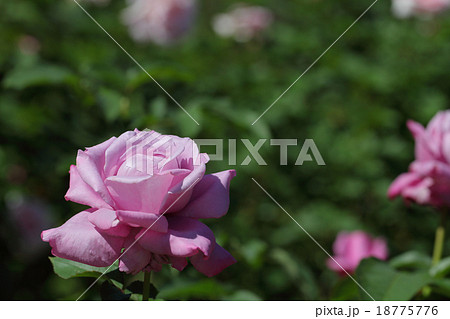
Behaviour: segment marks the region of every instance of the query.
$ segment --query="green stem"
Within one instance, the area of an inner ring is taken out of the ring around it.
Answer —
[[[436,230],[435,240],[433,254],[432,265],[436,265],[441,259],[443,250],[445,235],[445,231],[446,211],[442,211],[441,214],[441,223]]]
[[[146,271],[145,270],[144,275],[143,292],[142,301],[147,301],[149,300],[150,288],[151,282],[152,272],[148,272]]]

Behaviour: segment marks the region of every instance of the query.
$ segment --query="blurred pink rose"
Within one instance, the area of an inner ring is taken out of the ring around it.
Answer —
[[[123,21],[129,27],[129,31],[133,39],[138,42],[147,42],[152,41],[160,45],[167,45],[179,39],[187,33],[192,26],[196,10],[196,0],[130,0],[130,6],[123,11]]]
[[[30,260],[44,253],[46,247],[44,243],[37,240],[43,228],[49,227],[53,224],[53,220],[49,205],[39,198],[26,196],[19,192],[11,191],[5,195],[6,211],[9,220],[11,224],[14,235],[8,237],[8,242],[10,239],[11,249],[19,258]]]
[[[409,166],[409,172],[400,175],[391,185],[388,191],[388,195],[391,199],[398,196],[402,197],[407,201],[413,201],[419,204],[426,205],[432,205],[437,207],[446,206],[450,206],[450,111],[438,112],[430,122],[426,129],[420,124],[410,120],[407,125],[415,140],[415,161]]]
[[[232,37],[237,41],[242,42],[246,42],[252,39],[262,31],[270,26],[273,19],[273,15],[268,9],[258,6],[249,6],[241,5],[227,13],[220,14],[214,17],[213,22],[213,30],[219,35],[223,37]]]
[[[181,272],[187,264],[187,256],[196,269],[208,276],[214,276],[235,262],[234,258],[224,249],[216,243],[213,232],[198,219],[223,217],[229,208],[229,185],[236,172],[231,170],[205,175],[205,165],[209,159],[208,154],[200,153],[194,141],[188,138],[160,134],[153,131],[127,131],[118,138],[114,137],[100,144],[78,152],[76,165],[72,165],[70,171],[70,187],[65,197],[71,201],[92,207],[75,215],[60,227],[42,232],[42,239],[51,244],[53,255],[94,266],[106,266],[112,264],[120,256],[119,270],[129,273],[137,273],[141,271],[160,270],[163,264],[170,264]],[[126,249],[145,232],[144,236],[125,253],[121,255],[121,250]]]
[[[33,55],[37,54],[40,50],[41,49],[41,45],[40,41],[36,38],[32,36],[28,35],[21,36],[18,42],[18,47],[21,53],[28,55]]]
[[[366,258],[373,257],[383,260],[386,260],[388,256],[388,251],[386,243],[382,238],[374,238],[362,231],[355,231],[350,233],[344,232],[339,233],[333,245],[335,263],[331,258],[327,260],[327,266],[332,270],[344,276],[345,272],[341,269],[344,268],[349,273],[353,273],[356,269],[361,261]]]
[[[409,17],[415,15],[434,14],[447,9],[450,7],[450,0],[393,0],[392,5],[392,10],[395,15],[400,18],[404,18]]]

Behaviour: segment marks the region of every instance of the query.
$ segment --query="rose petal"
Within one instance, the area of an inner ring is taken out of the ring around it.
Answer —
[[[190,260],[193,266],[199,271],[209,277],[215,276],[221,272],[226,268],[237,262],[230,253],[216,243],[212,252],[207,258],[203,256],[203,254],[199,253],[191,257]]]
[[[192,172],[191,170],[189,174],[184,176],[180,174],[175,177],[170,190],[166,197],[164,206],[164,210],[168,209],[168,212],[177,212],[184,208],[189,201],[191,197],[193,190],[194,186],[193,185],[201,181],[204,176],[206,169],[206,161],[207,163],[206,156],[199,165],[194,166]]]
[[[450,113],[447,109],[446,111],[441,111],[439,112],[432,118],[427,126],[427,131],[429,131],[432,133],[434,133],[438,131],[446,131],[450,130]]]
[[[93,212],[88,216],[88,220],[95,226],[99,229],[112,236],[127,237],[130,231],[130,227],[124,223],[120,223],[118,219],[114,210],[106,209],[100,209]]]
[[[125,248],[124,252],[120,258],[119,266],[119,270],[127,273],[136,274],[143,270],[144,268],[148,266],[151,260],[151,252],[148,251],[142,248],[137,242],[135,244],[134,236],[128,238],[125,243]]]
[[[208,175],[205,175],[202,179],[194,188],[192,196],[190,201],[186,207],[181,212],[177,213],[177,216],[184,216],[198,219],[201,218],[219,218],[223,216],[227,213],[229,206],[229,187],[231,179],[236,176],[235,170],[228,170]]]
[[[171,256],[169,257],[171,266],[179,271],[182,271],[187,265],[187,258],[183,257],[179,257]]]
[[[442,143],[442,150],[443,156],[447,163],[448,164],[450,164],[450,132],[447,132],[443,134]]]
[[[105,182],[111,195],[115,202],[117,210],[124,210],[145,212],[158,213],[160,212],[162,204],[168,191],[173,178],[172,174],[161,174],[163,175],[122,177],[116,176],[107,178]]]
[[[174,175],[170,189],[166,195],[164,201],[163,207],[161,211],[170,213],[173,212],[177,212],[184,208],[190,200],[194,187],[194,183],[198,183],[203,175],[206,169],[205,167],[199,167],[193,171],[190,171],[186,169],[180,169],[172,170],[165,172]]]
[[[414,138],[416,138],[422,136],[425,132],[425,128],[419,123],[412,120],[408,120],[407,122],[407,126]]]
[[[187,138],[182,138],[173,136],[173,140],[176,148],[183,150],[177,158],[180,168],[188,169],[192,171],[197,166],[201,165],[202,163],[205,164],[210,160],[206,153],[200,154],[198,147],[194,140]]]
[[[98,208],[111,208],[111,206],[104,201],[101,196],[92,189],[89,185],[84,182],[80,176],[77,168],[75,165],[71,165],[70,170],[70,185],[65,197],[66,200],[93,207]]]
[[[361,231],[357,231],[350,233],[344,232],[340,232],[337,237],[333,245],[333,250],[336,256],[334,257],[341,265],[346,271],[352,272],[356,269],[360,261],[364,258],[370,256],[370,252],[372,243],[371,237],[367,234]],[[334,265],[333,270],[339,270],[340,268],[335,262],[331,260],[330,262],[330,266]]]
[[[381,260],[386,260],[388,257],[388,249],[385,240],[384,240],[380,238],[377,238],[372,241],[372,245],[370,253],[370,257],[371,256],[375,257]]]
[[[415,156],[417,160],[429,160],[434,158],[436,154],[434,153],[438,151],[437,149],[433,151],[430,147],[429,139],[427,138],[427,134],[424,128],[421,124],[411,120],[407,120],[407,126],[413,136],[415,140]]]
[[[117,216],[120,221],[129,225],[133,227],[137,227],[150,228],[151,231],[160,232],[164,233],[168,231],[168,222],[165,216],[152,213],[145,212],[129,211],[125,211],[119,210],[117,212]]]
[[[417,183],[421,180],[420,176],[416,173],[408,172],[409,173],[404,173],[398,176],[390,186],[388,190],[388,196],[391,200],[395,197],[400,196],[404,190],[408,187]]]
[[[214,246],[215,240],[213,232],[204,224],[196,220],[183,217],[167,217],[169,224],[169,229],[167,233],[160,233],[152,231],[141,231],[137,236],[137,238],[145,232],[145,233],[139,241],[139,244],[148,250],[156,254],[167,255],[182,257],[188,257],[196,254],[200,251],[207,257]]]
[[[361,260],[370,256],[371,250],[372,238],[367,234],[361,231],[356,231],[351,233],[347,240],[344,255],[345,258],[351,271],[355,270],[359,264]]]
[[[335,255],[344,255],[346,251],[347,247],[347,244],[350,238],[350,233],[343,231],[337,235],[336,239],[333,244],[333,251]]]
[[[77,168],[80,176],[86,184],[87,184],[107,203],[112,207],[114,206],[112,199],[105,185],[104,180],[105,176],[103,171],[104,161],[104,153],[102,158],[98,153],[101,151],[94,147],[96,151],[92,153],[91,148],[84,152],[79,149],[77,157]],[[105,142],[99,145],[105,144]]]
[[[345,259],[345,258],[338,256],[336,256],[332,258],[334,259],[328,258],[326,262],[328,268],[341,274],[345,274],[345,272],[343,270],[343,269],[348,272],[352,272],[351,266],[349,264]]]
[[[410,171],[414,173],[423,177],[430,177],[434,179],[434,180],[441,179],[448,183],[450,179],[450,166],[444,163],[437,161],[414,161],[410,166]]]
[[[126,141],[126,150],[120,159],[121,162],[120,167],[116,175],[123,176],[132,176],[152,175],[160,173],[168,169],[178,169],[179,167],[177,160],[179,155],[184,149],[174,149],[173,136],[167,135],[162,135],[153,131],[145,131],[141,132],[137,131],[133,137]]]
[[[362,260],[369,257],[375,257],[381,259],[386,259],[388,254],[387,250],[387,246],[384,240],[380,238],[373,239],[370,235],[362,231],[355,231],[350,233],[344,232],[339,233],[333,245],[333,250],[335,254],[334,259],[328,259],[327,264],[328,268],[341,274],[342,275],[346,273],[341,268],[350,273],[353,273],[356,269],[361,261]]]
[[[433,184],[433,180],[430,178],[425,178],[410,186],[405,188],[402,192],[402,196],[407,200],[412,200],[417,203],[425,205],[426,204],[431,204],[431,193],[430,188]]]
[[[150,155],[158,153],[157,149],[161,147],[163,151],[170,143],[172,136],[168,135],[161,135],[160,133],[153,131],[140,131],[136,129],[134,131],[135,135],[130,138],[127,142],[127,146],[126,150],[121,157],[121,161],[125,161],[126,158],[130,158],[138,154],[145,155]]]
[[[119,136],[118,138],[113,141],[110,146],[106,149],[105,154],[105,162],[104,167],[105,177],[114,176],[119,168],[122,162],[121,158],[126,151],[128,147],[130,147],[132,143],[128,142],[137,134],[133,131],[127,131]]]
[[[98,267],[103,267],[111,265],[119,256],[124,240],[123,238],[111,236],[100,232],[94,226],[88,219],[90,213],[87,211],[83,211],[74,216],[61,226],[57,228],[50,229],[42,232],[41,236],[43,241],[49,242],[52,248],[53,255],[63,258]]]

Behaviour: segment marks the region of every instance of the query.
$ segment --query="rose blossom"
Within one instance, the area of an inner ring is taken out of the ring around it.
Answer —
[[[272,23],[273,17],[272,13],[268,9],[258,6],[247,6],[241,5],[227,13],[220,14],[214,17],[213,22],[213,30],[219,35],[223,37],[233,37],[236,41],[243,42],[247,42],[253,38]]]
[[[446,10],[450,7],[450,0],[393,0],[392,5],[392,10],[395,16],[400,18],[404,18],[409,17],[414,15],[433,14]]]
[[[5,194],[6,214],[15,232],[14,236],[9,236],[12,251],[22,259],[26,259],[31,260],[35,258],[45,251],[45,244],[36,240],[44,228],[50,227],[53,222],[49,205],[41,199],[36,197],[28,197],[19,192],[11,191]]]
[[[235,262],[234,258],[224,249],[216,243],[213,232],[198,219],[223,217],[229,208],[229,185],[236,172],[231,170],[205,175],[205,165],[209,159],[207,154],[201,153],[193,140],[169,135],[162,135],[153,131],[135,131],[124,132],[119,138],[113,137],[100,144],[78,152],[76,164],[70,167],[70,186],[65,199],[92,207],[75,215],[60,227],[48,230],[42,232],[42,239],[51,244],[53,255],[94,266],[109,266],[120,256],[119,270],[134,274],[141,271],[160,270],[163,264],[170,264],[181,272],[187,264],[187,256],[196,269],[208,276],[214,276]],[[123,249],[128,250],[121,255]]]
[[[398,196],[402,197],[407,201],[412,201],[424,205],[429,204],[437,207],[450,206],[450,111],[444,111],[436,114],[428,125],[426,129],[420,124],[411,120],[406,123],[415,140],[415,161],[409,166],[409,172],[401,174],[391,185],[388,191],[388,195],[391,199]]]
[[[152,41],[161,45],[167,45],[177,40],[186,34],[193,24],[196,8],[196,4],[195,0],[131,0],[130,6],[123,11],[123,21],[129,27],[129,31],[133,39],[138,42],[147,42]]]
[[[362,231],[355,231],[350,233],[344,232],[339,233],[333,245],[334,256],[335,262],[331,258],[327,260],[327,266],[332,270],[342,275],[346,275],[342,268],[349,273],[353,273],[358,266],[361,260],[371,257],[375,257],[382,260],[386,260],[388,256],[388,251],[386,243],[382,238],[374,238]]]
[[[19,38],[18,44],[18,48],[22,54],[31,55],[35,55],[40,52],[41,46],[41,42],[36,38],[32,36],[28,35],[24,35]]]

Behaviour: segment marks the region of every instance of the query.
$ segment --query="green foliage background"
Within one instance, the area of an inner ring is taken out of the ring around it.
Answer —
[[[344,0],[246,1],[271,8],[275,16],[274,24],[263,36],[244,44],[217,37],[211,29],[211,16],[226,10],[234,1],[200,1],[195,28],[185,40],[175,46],[163,47],[133,43],[119,19],[126,2],[117,0],[104,7],[82,3],[100,23],[169,92],[196,118],[199,127],[183,112],[71,1],[17,0],[0,2],[0,237],[2,299],[50,300],[57,299],[75,299],[93,280],[88,278],[62,279],[53,274],[47,245],[32,259],[17,253],[22,238],[8,213],[6,199],[14,194],[46,202],[53,228],[83,208],[64,201],[69,179],[68,168],[75,160],[77,150],[94,145],[128,130],[149,128],[161,132],[196,138],[250,139],[254,144],[259,138],[313,138],[327,165],[318,167],[315,163],[294,166],[300,147],[291,147],[287,166],[279,166],[279,148],[265,144],[260,151],[268,165],[231,166],[224,162],[209,162],[208,173],[235,167],[238,176],[232,181],[230,210],[227,216],[218,221],[207,221],[221,243],[239,262],[215,278],[208,279],[190,267],[181,274],[167,268],[154,277],[162,299],[291,300],[326,300],[333,297],[334,286],[341,280],[324,265],[327,257],[258,187],[251,178],[263,185],[297,221],[330,252],[335,235],[342,230],[362,229],[387,239],[391,257],[412,249],[430,255],[438,217],[430,208],[406,207],[399,201],[391,202],[385,197],[389,184],[413,160],[413,141],[404,123],[410,118],[425,124],[437,111],[448,108],[450,96],[450,19],[448,13],[432,18],[397,19],[390,12],[390,1],[381,0],[264,116],[252,127],[252,122],[370,5],[370,1]],[[25,54],[18,46],[23,36],[32,36],[41,43],[37,54]],[[92,289],[85,299],[99,299],[98,289]],[[241,146],[238,151],[238,164],[248,155]],[[444,254],[450,254],[448,239]]]

